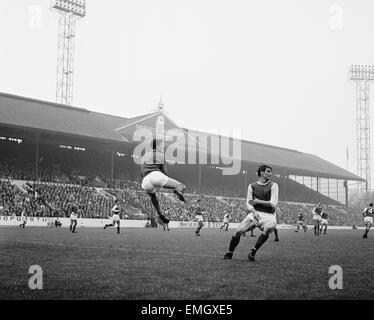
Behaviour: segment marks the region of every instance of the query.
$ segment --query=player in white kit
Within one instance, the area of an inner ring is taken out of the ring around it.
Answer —
[[[121,212],[118,202],[118,200],[115,200],[115,203],[112,209],[111,210],[112,215],[111,220],[112,218],[112,222],[111,224],[107,224],[104,226],[104,230],[109,227],[114,227],[117,223],[117,234],[120,234],[120,210]]]
[[[74,204],[71,209],[70,219],[71,221],[70,228],[70,232],[75,233],[77,233],[76,228],[78,221],[78,209]]]
[[[225,231],[228,231],[229,225],[229,215],[227,212],[224,216],[223,223],[222,221],[222,226],[220,227],[220,231],[225,228]]]

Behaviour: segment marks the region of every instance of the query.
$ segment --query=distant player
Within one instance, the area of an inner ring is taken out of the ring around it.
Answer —
[[[62,226],[62,224],[59,218],[57,217],[55,221],[55,227],[57,228],[61,228]]]
[[[163,229],[164,231],[168,231],[169,232],[170,231],[169,227],[169,223],[164,223],[162,222]]]
[[[300,228],[300,225],[304,230],[305,233],[307,231],[307,227],[304,220],[304,216],[302,212],[301,211],[298,215],[297,227],[295,231],[296,232],[298,232]]]
[[[184,192],[186,188],[186,186],[178,181],[170,178],[167,175],[165,159],[163,152],[161,152],[161,142],[153,138],[152,143],[152,151],[145,154],[142,159],[141,165],[142,187],[151,198],[152,203],[163,223],[169,224],[169,220],[162,213],[156,194],[161,188],[170,189],[177,195],[180,201],[185,202]]]
[[[26,225],[27,221],[27,216],[24,210],[23,209],[21,216],[21,222],[22,222],[20,226],[19,224],[19,227],[24,229]]]
[[[117,234],[120,234],[120,211],[121,211],[117,200],[116,199],[113,208],[111,209],[112,217],[112,222],[111,224],[107,224],[104,226],[104,230],[109,227],[114,227],[117,223]]]
[[[224,259],[232,259],[234,250],[238,246],[241,237],[244,233],[257,227],[262,231],[254,247],[250,251],[248,257],[249,261],[254,261],[257,252],[269,238],[269,234],[276,228],[277,222],[274,214],[278,203],[279,188],[277,184],[270,180],[272,176],[272,168],[266,165],[259,166],[257,173],[259,179],[258,181],[249,185],[248,189],[246,206],[248,211],[250,212],[244,220],[240,224],[233,236],[230,242],[229,251],[225,254]]]
[[[363,210],[364,222],[366,227],[365,232],[363,236],[364,239],[368,238],[368,234],[373,224],[373,213],[374,215],[373,208],[373,203],[370,203],[368,207]]]
[[[75,233],[77,233],[76,228],[78,221],[78,209],[74,204],[71,208],[70,221],[71,221],[70,228],[70,232]]]
[[[321,216],[323,209],[321,205],[321,203],[318,203],[316,207],[314,208],[312,212],[313,214],[314,230],[314,234],[318,236],[320,232],[320,225],[322,217]]]
[[[321,226],[320,231],[321,235],[324,228],[324,230],[323,234],[326,235],[327,231],[328,223],[328,214],[326,208],[327,210],[326,206],[323,210],[321,217]]]
[[[227,212],[224,216],[223,220],[222,225],[220,228],[220,231],[225,228],[225,231],[228,231],[229,225],[229,220],[230,218],[228,213]]]
[[[163,226],[162,227],[164,231],[164,232],[169,231],[170,231],[169,227],[169,223],[164,223],[159,217],[159,226]],[[168,214],[169,214],[169,210],[165,213]]]
[[[204,225],[203,211],[200,204],[201,202],[200,198],[199,200],[197,200],[198,205],[195,211],[196,219],[197,223],[198,221],[198,226],[195,232],[196,236],[200,236],[200,232]]]

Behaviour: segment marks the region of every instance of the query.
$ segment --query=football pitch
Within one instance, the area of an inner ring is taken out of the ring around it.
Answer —
[[[257,255],[255,262],[249,262],[246,256],[257,240],[249,236],[242,239],[232,260],[222,260],[223,255],[227,250],[232,233],[210,229],[202,229],[200,237],[195,237],[193,229],[171,229],[170,233],[159,229],[122,229],[118,236],[113,229],[97,229],[79,228],[77,234],[71,234],[68,229],[34,228],[1,227],[0,232],[0,299],[115,299],[138,300],[216,300],[281,299],[374,299],[374,231],[369,232],[369,239],[362,239],[363,230],[329,231],[327,235],[314,236],[312,231],[296,233],[292,230],[279,230],[280,242],[275,242],[273,233]],[[33,275],[29,271],[30,266],[39,265],[43,271],[43,290],[33,290],[29,289],[29,280]],[[329,288],[329,280],[334,274],[329,274],[329,267],[339,265],[343,272],[343,288],[334,290]]]

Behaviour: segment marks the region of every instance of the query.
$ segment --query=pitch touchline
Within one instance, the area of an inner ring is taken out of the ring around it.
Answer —
[[[9,242],[9,241],[18,243],[23,244],[34,244],[39,245],[70,248],[81,249],[93,249],[114,250],[118,250],[130,253],[133,252],[154,253],[159,254],[178,255],[192,257],[203,257],[212,258],[216,259],[220,256],[216,256],[201,254],[191,254],[179,252],[171,251],[150,250],[138,249],[118,247],[111,247],[89,246],[81,246],[65,244],[51,244],[32,241],[13,240],[5,239],[0,239],[1,242]]]

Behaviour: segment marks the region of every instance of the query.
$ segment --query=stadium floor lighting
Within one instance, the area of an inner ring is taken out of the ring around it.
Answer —
[[[54,0],[52,6],[54,9],[68,13],[80,17],[85,17],[86,15],[86,0]]]

